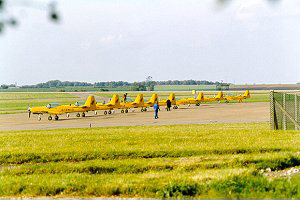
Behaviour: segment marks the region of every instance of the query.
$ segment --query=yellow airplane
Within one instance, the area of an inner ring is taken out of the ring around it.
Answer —
[[[203,92],[199,92],[199,93],[197,98],[186,98],[180,99],[176,101],[176,105],[185,105],[196,104],[194,105],[199,106],[202,101],[203,103],[204,97],[204,96]]]
[[[190,98],[180,99],[176,101],[176,103],[178,106],[181,105],[186,105],[194,104],[199,107],[200,103],[205,102],[210,102],[224,100],[223,92],[218,92],[217,96],[216,97],[208,98],[205,97],[203,92],[199,92],[198,97],[196,98]]]
[[[227,104],[230,100],[239,100],[237,101],[241,102],[245,99],[250,98],[250,94],[249,90],[245,90],[247,91],[242,95],[238,96],[225,96],[224,98],[226,101]]]
[[[176,103],[175,93],[174,95],[174,93],[170,93],[169,97],[167,97],[169,98],[165,100],[161,100],[158,102],[159,106],[166,106],[167,104],[167,100],[170,100],[171,102],[171,106],[172,104],[174,109],[175,109],[179,108],[178,107]]]
[[[97,103],[96,108],[96,110],[105,110],[104,112],[105,116],[107,114],[112,114],[112,110],[118,109],[122,109],[121,112],[122,113],[128,113],[128,109],[142,107],[142,112],[144,111],[143,106],[144,108],[144,103],[143,94],[138,94],[134,102],[120,102],[119,97],[117,94],[114,94],[111,100],[108,104]]]
[[[141,112],[147,111],[144,108],[144,99],[143,94],[138,94],[134,101],[132,102],[121,102],[120,104],[122,111],[121,109],[121,113],[128,112],[128,109],[133,108],[137,108],[141,107]]]
[[[28,108],[29,116],[30,119],[31,114],[38,114],[38,118],[39,122],[41,119],[41,115],[44,114],[49,114],[48,119],[48,120],[52,120],[52,116],[54,115],[55,116],[55,120],[58,120],[59,119],[58,115],[64,114],[67,113],[67,117],[69,117],[69,113],[72,113],[77,112],[77,117],[80,117],[80,113],[82,113],[82,117],[85,117],[85,112],[91,111],[95,111],[96,109],[96,102],[94,96],[89,96],[86,101],[84,105],[80,106],[72,105],[60,105],[57,103],[51,103],[46,106]]]
[[[158,95],[156,94],[152,94],[151,98],[146,102],[144,102],[144,111],[147,111],[148,106],[149,107],[153,107],[156,102],[157,104],[158,100]]]
[[[218,91],[217,96],[210,98],[206,98],[203,93],[202,98],[201,102],[211,102],[224,100],[224,97],[223,92],[219,92]]]
[[[119,98],[120,97],[116,94],[115,93],[109,103],[105,104],[99,103],[96,104],[96,110],[104,110],[104,114],[106,115],[107,114],[112,114],[112,110],[121,108]]]

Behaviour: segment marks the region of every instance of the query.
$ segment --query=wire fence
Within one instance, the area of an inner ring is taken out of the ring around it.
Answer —
[[[270,96],[270,118],[271,128],[274,130],[300,130],[300,94],[295,93],[277,92],[271,91]]]

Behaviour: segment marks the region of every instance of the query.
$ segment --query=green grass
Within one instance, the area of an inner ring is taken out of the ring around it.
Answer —
[[[62,98],[72,98],[77,97],[68,93],[46,93],[40,92],[36,93],[24,92],[25,93],[17,92],[19,93],[13,92],[9,92],[5,93],[0,93],[0,100],[20,100],[37,99],[45,99]]]
[[[163,126],[114,127],[83,129],[64,129],[40,131],[0,131],[0,196],[47,196],[122,197],[182,197],[186,196],[199,197],[300,197],[300,190],[298,185],[300,178],[295,177],[290,180],[269,180],[259,174],[258,170],[269,168],[278,170],[300,165],[299,144],[299,132],[293,131],[270,131],[268,123],[252,123],[248,124],[181,125]]]
[[[39,93],[33,93],[27,92],[23,93],[19,92],[20,93],[14,92],[5,92],[7,93],[0,92],[0,114],[9,114],[25,112],[27,111],[28,106],[32,107],[39,106],[45,106],[49,103],[53,102],[57,102],[61,104],[68,104],[73,103],[79,99],[79,98],[71,94],[67,93]]]

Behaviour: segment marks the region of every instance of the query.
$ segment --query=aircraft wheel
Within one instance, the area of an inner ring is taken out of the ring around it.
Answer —
[[[68,119],[70,115],[68,112],[66,116]]]
[[[55,119],[56,120],[60,119],[59,118],[56,114]]]
[[[144,109],[142,107],[141,112],[144,112]]]
[[[174,106],[173,109],[178,109],[178,106]]]
[[[104,111],[104,115],[107,115],[107,111]]]
[[[78,113],[77,112],[76,117],[80,117],[80,113]]]
[[[97,115],[97,111],[96,110],[94,114]]]
[[[112,114],[112,113],[111,109],[109,112],[108,110],[108,114]]]
[[[38,119],[39,122],[41,120],[41,116],[39,114]]]
[[[82,117],[85,117],[85,113],[82,113]]]
[[[127,110],[126,108],[125,113],[128,113],[128,109]]]
[[[124,113],[124,110],[121,110],[121,113]]]
[[[52,120],[52,116],[50,116],[49,115],[48,120]]]
[[[196,106],[200,106],[200,103],[197,103]]]
[[[145,113],[147,110],[147,108],[144,108]]]

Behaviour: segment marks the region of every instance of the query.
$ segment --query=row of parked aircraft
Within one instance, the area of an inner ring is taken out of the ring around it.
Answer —
[[[194,104],[199,107],[200,103],[219,101],[224,100],[228,102],[232,100],[237,100],[240,102],[247,98],[250,98],[250,92],[247,90],[243,95],[237,96],[224,96],[222,92],[218,92],[217,96],[210,98],[206,98],[202,92],[199,93],[197,98],[185,98],[176,100],[174,92],[173,94],[172,92],[166,100],[159,100],[157,94],[153,94],[149,100],[145,102],[144,99],[143,94],[138,94],[133,102],[124,102],[120,101],[119,96],[116,94],[113,95],[109,103],[105,104],[101,103],[97,103],[94,96],[89,96],[86,101],[84,105],[79,105],[76,103],[73,105],[60,105],[56,103],[51,103],[46,106],[40,107],[36,107],[28,108],[29,116],[30,119],[31,114],[38,114],[38,120],[41,120],[41,114],[49,114],[48,120],[52,120],[53,115],[55,120],[59,119],[58,115],[67,114],[67,117],[69,117],[69,113],[77,113],[76,116],[81,117],[79,116],[85,117],[85,113],[89,111],[95,111],[96,116],[98,110],[104,110],[104,114],[111,114],[113,110],[121,109],[121,113],[128,113],[128,110],[132,108],[141,108],[141,112],[146,112],[148,107],[153,107],[156,102],[160,106],[166,106],[168,99],[175,110],[179,107],[177,106]]]

